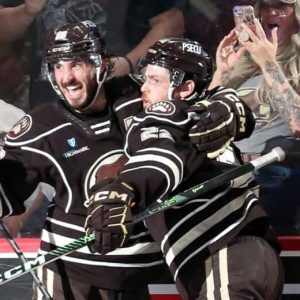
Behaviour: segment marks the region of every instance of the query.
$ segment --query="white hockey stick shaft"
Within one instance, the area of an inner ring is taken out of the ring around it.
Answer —
[[[276,161],[280,161],[284,160],[285,156],[284,152],[281,148],[277,147],[271,151],[264,155],[241,166],[235,168],[213,178],[199,184],[163,201],[162,203],[156,203],[147,208],[140,213],[134,216],[134,221],[137,222],[142,221],[154,214],[168,209],[174,206],[185,202],[195,197],[205,193],[223,185],[241,176],[251,172],[256,169],[261,168],[271,163]]]

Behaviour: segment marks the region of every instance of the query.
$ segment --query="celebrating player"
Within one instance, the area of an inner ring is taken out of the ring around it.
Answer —
[[[167,39],[156,42],[148,51],[143,75],[144,82],[141,88],[145,111],[134,118],[127,134],[125,151],[129,159],[117,179],[105,187],[101,187],[94,192],[89,203],[89,216],[87,220],[87,228],[96,232],[95,248],[102,254],[124,244],[132,234],[132,214],[153,203],[155,199],[162,200],[168,196],[202,181],[207,180],[233,167],[231,164],[206,158],[214,156],[213,152],[199,154],[189,143],[188,129],[195,123],[194,110],[205,112],[192,133],[205,136],[210,146],[208,136],[215,137],[222,136],[223,128],[233,128],[234,133],[248,135],[254,127],[250,125],[245,127],[244,121],[248,112],[233,89],[217,88],[211,91],[204,91],[212,76],[212,62],[199,43],[185,39]],[[268,219],[253,192],[242,186],[223,186],[185,203],[150,218],[145,222],[157,243],[158,242],[181,295],[183,299],[243,299],[247,297],[255,299],[280,299],[283,285],[283,275],[278,253],[278,244],[269,225]],[[169,96],[173,101],[156,101]]]

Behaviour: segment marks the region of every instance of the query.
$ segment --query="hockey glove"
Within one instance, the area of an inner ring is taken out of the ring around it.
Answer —
[[[125,183],[116,180],[105,187],[94,189],[88,205],[88,216],[85,225],[86,233],[95,232],[95,241],[88,246],[92,252],[99,252],[100,254],[104,254],[124,245],[124,244],[129,238],[132,232],[133,226],[131,208],[134,204],[133,200],[134,198],[133,188]]]
[[[231,141],[240,139],[245,133],[246,128],[245,127],[246,117],[245,115],[244,104],[235,96],[235,102],[227,99],[221,100],[202,100],[191,106],[188,110],[188,112],[193,112],[192,117],[197,123],[190,129],[189,136],[192,144],[196,146],[199,151],[207,153],[207,157],[211,159],[216,157],[223,153],[229,145]]]

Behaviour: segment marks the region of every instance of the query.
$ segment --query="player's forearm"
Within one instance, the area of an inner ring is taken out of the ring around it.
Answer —
[[[274,105],[274,107],[280,114],[290,124],[293,119],[299,127],[300,125],[300,97],[290,84],[281,69],[277,62],[271,61],[266,61],[262,69],[265,79],[267,83],[270,87],[270,103]]]
[[[129,52],[126,56],[131,61],[133,66],[135,67],[139,60],[139,59],[144,57],[148,49],[158,40],[165,37],[158,31],[160,30],[153,29],[155,30],[151,30],[144,38],[133,50]]]
[[[0,41],[9,42],[13,41],[21,37],[34,19],[36,15],[31,13],[27,10],[25,3],[16,7],[8,7],[0,9]]]

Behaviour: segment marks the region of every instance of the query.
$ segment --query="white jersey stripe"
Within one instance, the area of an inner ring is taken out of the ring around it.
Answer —
[[[229,281],[228,266],[228,262],[227,258],[228,252],[227,247],[224,247],[224,248],[220,250],[218,254],[219,256],[219,264],[220,280],[221,286],[220,290],[221,298],[222,300],[226,300],[230,299],[229,294],[228,285],[229,287]]]
[[[215,286],[214,283],[214,273],[212,267],[212,257],[208,257],[210,258],[206,259],[205,264],[206,280],[207,300],[215,300],[214,293]]]
[[[159,163],[165,166],[170,170],[174,177],[174,185],[173,190],[178,186],[181,180],[182,176],[181,170],[178,167],[173,161],[169,159],[162,156],[151,154],[148,154],[144,155],[137,155],[130,158],[130,162],[133,163],[141,163],[145,164],[145,163],[149,162],[152,164],[154,162]]]

